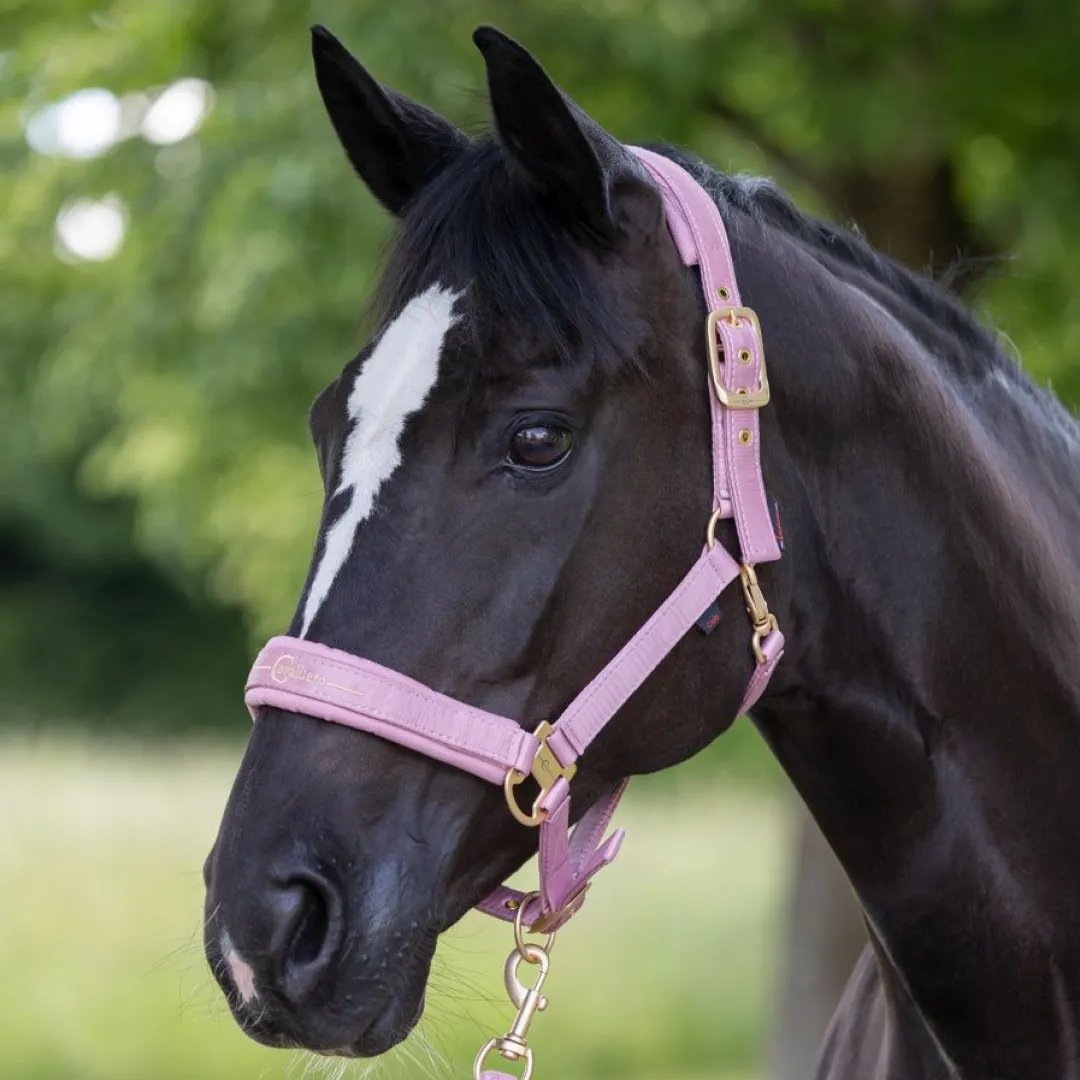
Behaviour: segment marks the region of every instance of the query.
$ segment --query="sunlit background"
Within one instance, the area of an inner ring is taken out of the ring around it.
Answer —
[[[874,244],[942,279],[996,327],[1027,368],[1071,405],[1080,400],[1080,74],[1080,7],[1066,0],[1035,6],[984,0],[618,0],[493,2],[226,0],[11,0],[0,9],[0,971],[0,1079],[300,1078],[311,1061],[249,1044],[228,1017],[200,956],[201,862],[211,842],[247,729],[240,687],[256,642],[288,621],[306,566],[322,491],[306,432],[307,405],[364,340],[366,306],[390,224],[350,172],[323,114],[309,66],[308,25],[325,22],[383,80],[474,130],[485,118],[481,64],[468,35],[487,20],[520,38],[588,111],[626,141],[679,141],[726,169],[773,175],[811,212],[858,224]],[[548,1011],[535,1025],[538,1077],[759,1080],[810,1076],[813,1049],[859,938],[849,899],[745,721],[697,762],[636,785],[625,811],[626,851],[559,942]],[[498,980],[508,934],[471,917],[444,941],[422,1030],[386,1067],[391,1076],[464,1076],[476,1047],[510,1019]]]
[[[109,152],[119,141],[135,137],[162,148],[154,157],[154,168],[163,177],[177,177],[192,173],[201,164],[198,144],[192,137],[213,105],[212,87],[206,80],[183,77],[162,88],[118,96],[106,89],[97,87],[79,89],[58,101],[25,114],[25,139],[31,149],[43,155],[91,160]],[[56,255],[69,261],[100,261],[112,258],[121,249],[127,228],[126,204],[118,193],[112,192],[94,198],[78,197],[67,200],[56,215]]]

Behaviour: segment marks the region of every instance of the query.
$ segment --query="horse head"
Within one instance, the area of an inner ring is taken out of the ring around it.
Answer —
[[[494,130],[471,140],[440,116],[377,83],[333,37],[317,28],[313,41],[317,80],[331,120],[350,161],[376,198],[399,220],[397,239],[380,288],[375,337],[317,398],[309,420],[326,493],[313,560],[289,633],[389,667],[461,702],[515,719],[527,730],[560,713],[667,596],[701,551],[710,506],[711,463],[701,287],[677,252],[656,186],[638,159],[565,96],[526,51],[492,28],[474,35],[487,67]],[[370,734],[267,706],[259,711],[206,871],[207,955],[243,1028],[262,1041],[348,1055],[379,1054],[406,1035],[420,1014],[435,939],[536,851],[536,833],[514,822],[497,787]],[[716,633],[686,635],[586,753],[573,783],[577,816],[625,777],[673,765],[700,750],[732,722],[754,663],[738,590],[720,598]]]

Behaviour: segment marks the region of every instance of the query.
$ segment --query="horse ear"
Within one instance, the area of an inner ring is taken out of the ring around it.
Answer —
[[[628,231],[653,231],[663,214],[659,197],[636,158],[562,92],[528,51],[494,27],[484,26],[474,31],[473,40],[484,57],[496,132],[502,146],[526,173],[592,232],[609,241]]]
[[[399,216],[414,196],[469,142],[466,136],[442,116],[379,84],[335,37],[321,26],[312,27],[312,50],[317,82],[326,108],[341,143],[354,168],[384,207]]]

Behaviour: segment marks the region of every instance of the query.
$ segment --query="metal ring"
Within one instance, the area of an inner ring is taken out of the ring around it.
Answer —
[[[507,806],[515,820],[527,827],[536,827],[543,823],[547,816],[547,811],[539,806],[539,798],[534,805],[531,815],[527,815],[520,807],[516,799],[515,790],[526,778],[526,774],[520,772],[516,769],[509,768],[504,779],[503,788]]]
[[[763,639],[770,634],[779,630],[778,622],[775,616],[770,613],[767,617],[768,621],[766,627],[755,629],[752,635],[752,648],[757,662],[760,666],[764,666],[768,663],[769,659],[762,646]]]
[[[504,980],[507,985],[507,989],[515,1006],[520,1008],[521,1002],[514,997],[515,991],[510,987],[511,979],[520,986],[520,981],[516,975],[522,961],[540,966],[540,972],[538,978],[546,977],[549,973],[550,967],[550,955],[544,947],[530,943],[526,943],[523,951],[518,949],[510,953],[504,966]]]
[[[537,890],[528,893],[522,897],[515,916],[514,925],[514,933],[515,945],[519,954],[530,963],[536,963],[540,960],[531,958],[528,954],[531,944],[524,941],[524,936],[526,929],[524,925],[524,915],[528,907],[532,902],[541,898],[541,893]],[[542,948],[546,954],[550,954],[555,940],[555,933],[551,932],[547,936]]]
[[[716,542],[715,534],[717,525],[722,519],[723,510],[719,508],[714,511],[709,520],[706,532],[706,542],[709,550],[714,549]]]
[[[480,1080],[483,1072],[483,1063],[490,1052],[495,1049],[497,1040],[493,1037],[482,1047],[474,1062],[473,1071],[474,1080]],[[523,1057],[525,1064],[524,1071],[520,1080],[530,1080],[533,1070],[533,1052],[531,1048],[526,1048]]]

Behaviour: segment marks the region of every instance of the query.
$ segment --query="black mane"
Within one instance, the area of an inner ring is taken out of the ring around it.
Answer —
[[[605,297],[584,257],[579,227],[550,202],[509,161],[492,135],[475,140],[420,193],[405,215],[391,252],[375,305],[376,319],[387,319],[416,293],[437,282],[466,291],[466,316],[482,345],[485,325],[513,325],[557,351],[559,360],[571,357],[585,343],[600,343],[613,334]],[[830,271],[847,280],[870,279],[898,301],[910,329],[963,372],[975,373],[990,368],[1020,371],[998,344],[997,334],[979,324],[971,312],[941,286],[872,248],[857,232],[803,214],[772,180],[721,173],[691,154],[665,145],[650,147],[680,164],[711,194],[731,227],[741,214],[760,221],[797,241]],[[467,317],[483,312],[485,322]],[[594,249],[599,240],[586,238]]]
[[[723,174],[683,150],[665,147],[656,148],[683,167],[710,193],[722,211],[733,210],[766,223],[798,241],[830,269],[846,277],[844,270],[855,270],[881,285],[940,330],[948,331],[962,348],[969,365],[975,354],[978,365],[1014,366],[1010,358],[999,348],[996,334],[981,325],[964,305],[940,285],[871,247],[857,232],[805,215],[773,181],[761,178]]]

